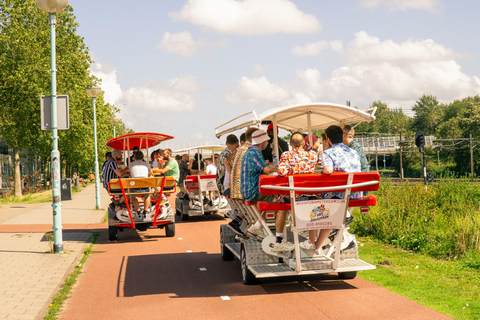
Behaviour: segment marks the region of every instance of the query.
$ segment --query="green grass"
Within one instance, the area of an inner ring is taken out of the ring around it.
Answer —
[[[52,200],[52,191],[50,190],[45,190],[45,191],[34,193],[27,194],[19,198],[14,196],[2,197],[0,199],[0,204],[6,205],[11,204],[17,204],[21,203],[26,204],[40,203],[47,202],[51,202]]]
[[[84,263],[88,260],[89,255],[92,253],[92,249],[98,237],[99,233],[95,232],[90,244],[84,251],[84,255],[81,260],[76,266],[73,272],[66,278],[65,283],[62,287],[59,293],[54,297],[53,301],[50,305],[50,308],[45,320],[51,320],[56,319],[59,312],[63,303],[67,298],[82,271]]]
[[[461,260],[440,260],[426,255],[400,249],[394,247],[366,237],[364,238],[359,237],[359,241],[364,245],[359,247],[360,258],[375,265],[378,269],[370,271],[363,271],[359,273],[360,277],[426,306],[441,313],[456,319],[480,319],[480,269],[476,262],[478,257],[472,257]]]

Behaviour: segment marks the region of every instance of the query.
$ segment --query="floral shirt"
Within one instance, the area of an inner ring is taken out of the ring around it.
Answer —
[[[279,176],[283,176],[287,175],[309,173],[313,173],[317,162],[317,155],[315,151],[305,151],[302,147],[298,147],[288,151],[284,152],[281,156],[277,172]]]
[[[346,146],[342,143],[338,143],[322,152],[322,163],[324,167],[329,166],[333,167],[333,172],[361,172],[360,157],[356,151]],[[329,192],[325,194],[325,198],[332,198],[336,197],[340,199],[344,199],[344,192]],[[350,194],[350,199],[358,199],[362,197],[362,192],[354,192]]]
[[[302,147],[298,147],[288,151],[284,152],[281,157],[277,172],[279,176],[291,175],[296,174],[309,174],[314,173],[315,168],[318,161],[317,153],[310,148],[310,151],[305,151]],[[276,201],[280,203],[285,203],[290,201],[290,197],[287,195],[283,195]],[[304,196],[311,196],[313,195],[297,194],[295,196],[296,200],[297,199]],[[315,194],[313,197],[317,197]]]
[[[263,172],[263,169],[268,166],[260,150],[255,146],[250,146],[245,153],[242,159],[241,174],[241,189],[243,200],[250,201],[256,197],[259,193],[259,180],[260,176]]]

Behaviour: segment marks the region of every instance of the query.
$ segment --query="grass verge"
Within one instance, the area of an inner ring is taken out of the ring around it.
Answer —
[[[94,245],[98,237],[99,233],[95,232],[89,246],[84,250],[84,255],[80,261],[75,267],[74,271],[66,278],[65,283],[62,287],[59,293],[54,297],[53,301],[50,305],[49,311],[47,315],[44,319],[47,320],[52,320],[57,319],[57,314],[58,314],[63,303],[67,298],[82,271],[83,265],[88,259],[88,257],[91,253]]]
[[[456,319],[480,319],[480,274],[478,266],[469,264],[467,260],[453,260],[449,261],[436,259],[428,256],[396,248],[366,237],[359,237],[359,241],[364,244],[359,249],[361,259],[375,265],[378,269],[369,271],[363,271],[359,273],[360,277],[439,312]]]
[[[20,204],[18,203],[29,204],[36,203],[51,202],[52,200],[52,191],[50,190],[46,190],[41,192],[35,193],[30,193],[25,195],[20,198],[13,196],[4,197],[0,198],[0,204],[4,205],[13,204]]]

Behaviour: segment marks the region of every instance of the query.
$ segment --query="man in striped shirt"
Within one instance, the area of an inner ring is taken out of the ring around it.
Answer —
[[[108,184],[110,180],[118,178],[129,172],[128,168],[123,169],[118,166],[122,161],[122,151],[118,150],[112,150],[112,158],[106,162],[102,172],[102,179],[104,188],[108,191]]]

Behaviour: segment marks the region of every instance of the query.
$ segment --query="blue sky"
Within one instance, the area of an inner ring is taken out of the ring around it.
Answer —
[[[173,1],[69,0],[80,26],[78,30],[94,59],[91,72],[103,79],[101,86],[107,100],[122,110],[117,116],[136,131],[155,131],[175,136],[173,147],[205,142],[219,142],[214,135],[214,128],[236,116],[252,110],[261,112],[269,108],[305,102],[319,101],[345,104],[346,99],[363,111],[375,100],[381,100],[393,108],[402,108],[408,115],[416,99],[425,93],[435,95],[442,102],[480,94],[480,67],[475,34],[480,30],[480,23],[477,16],[480,11],[480,2],[471,0],[357,0],[343,1],[309,0],[181,0]]]

